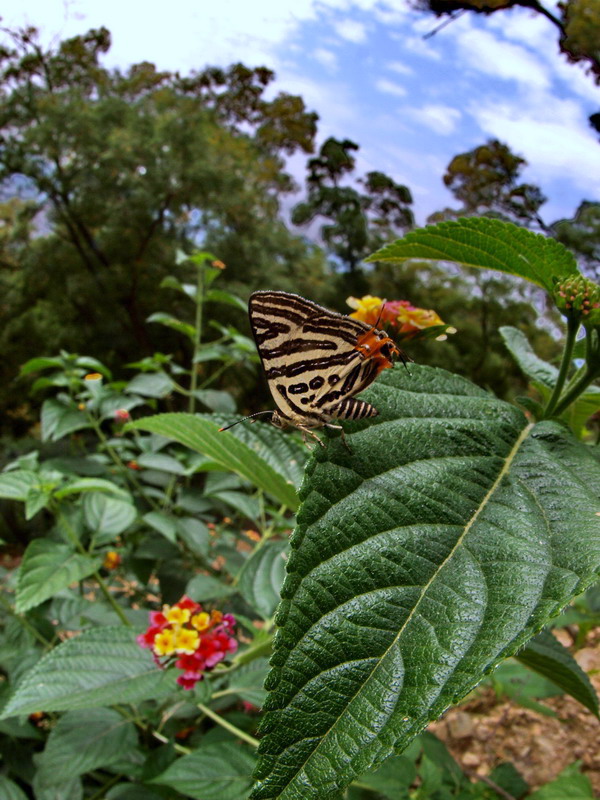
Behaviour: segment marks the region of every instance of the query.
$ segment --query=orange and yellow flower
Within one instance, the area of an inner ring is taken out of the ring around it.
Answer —
[[[347,304],[355,310],[350,316],[374,326],[387,324],[396,329],[401,338],[412,338],[418,335],[422,331],[432,327],[445,326],[445,330],[436,339],[442,340],[447,338],[446,334],[457,332],[454,328],[447,326],[435,311],[416,307],[406,300],[392,301],[386,301],[379,297],[366,295],[361,298],[347,297]]]
[[[136,638],[141,647],[151,649],[158,665],[162,667],[173,665],[177,668],[183,670],[183,674],[178,677],[177,681],[184,689],[192,689],[196,683],[202,679],[205,672],[211,670],[230,653],[237,649],[237,641],[231,636],[236,621],[231,614],[224,614],[217,610],[205,612],[199,604],[185,596],[172,606],[164,605],[161,612],[150,612],[150,627]]]

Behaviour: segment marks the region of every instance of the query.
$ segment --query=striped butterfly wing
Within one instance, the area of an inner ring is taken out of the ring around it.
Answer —
[[[376,415],[376,410],[366,402],[354,400],[353,396],[368,386],[382,367],[381,360],[370,358],[357,347],[357,343],[369,336],[373,329],[365,323],[331,311],[313,302],[291,293],[272,291],[262,291],[252,293],[249,304],[250,322],[271,392],[281,418],[291,424],[303,428],[322,427],[332,419],[357,418]],[[385,366],[392,365],[387,360]]]

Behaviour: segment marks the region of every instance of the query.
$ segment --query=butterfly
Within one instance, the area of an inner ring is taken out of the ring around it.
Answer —
[[[399,357],[406,362],[404,354],[385,332],[363,322],[330,310],[292,293],[266,290],[253,292],[249,300],[249,315],[251,327],[271,394],[278,410],[258,414],[271,413],[270,422],[278,428],[295,427],[302,431],[305,443],[308,434],[322,446],[326,446],[312,430],[324,427],[343,430],[340,425],[333,424],[332,420],[361,419],[378,415],[376,407],[353,397],[368,387],[382,370],[393,366],[393,359]]]

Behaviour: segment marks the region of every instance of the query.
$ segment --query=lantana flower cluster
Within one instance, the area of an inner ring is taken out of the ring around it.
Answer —
[[[355,310],[350,316],[374,326],[378,324],[383,325],[388,324],[398,332],[402,338],[413,338],[419,335],[425,329],[438,326],[444,326],[446,330],[436,339],[443,340],[447,338],[446,333],[455,333],[456,329],[446,325],[435,311],[416,307],[406,300],[386,301],[376,296],[366,295],[361,298],[348,297],[346,303]]]
[[[236,620],[233,615],[214,610],[210,612],[204,611],[201,605],[184,595],[178,602],[171,606],[164,604],[162,611],[150,612],[150,627],[136,638],[140,646],[151,649],[156,663],[162,668],[173,665],[184,672],[177,679],[177,683],[185,689],[192,689],[198,681],[202,680],[204,673],[211,670],[230,653],[236,652],[238,644],[232,635]]]
[[[597,284],[578,273],[556,283],[554,295],[557,307],[563,315],[574,320],[583,322],[586,327],[595,327],[600,325],[600,288]]]

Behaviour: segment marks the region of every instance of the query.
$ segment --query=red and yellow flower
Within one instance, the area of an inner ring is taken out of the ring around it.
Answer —
[[[163,668],[172,665],[184,672],[176,680],[184,689],[192,689],[198,681],[202,680],[205,672],[211,670],[230,653],[236,652],[238,644],[231,634],[235,625],[234,616],[214,610],[209,613],[203,610],[201,605],[184,596],[180,601],[171,606],[165,605],[161,612],[150,612],[150,627],[136,638],[141,647],[151,649],[157,664]]]
[[[379,297],[366,295],[361,298],[348,297],[346,303],[355,310],[350,316],[374,326],[387,324],[391,327],[396,329],[401,338],[413,338],[419,335],[421,331],[434,327],[442,326],[446,329],[436,338],[440,340],[447,339],[446,334],[456,332],[454,328],[447,326],[435,311],[416,307],[406,300],[392,301],[385,301]]]

